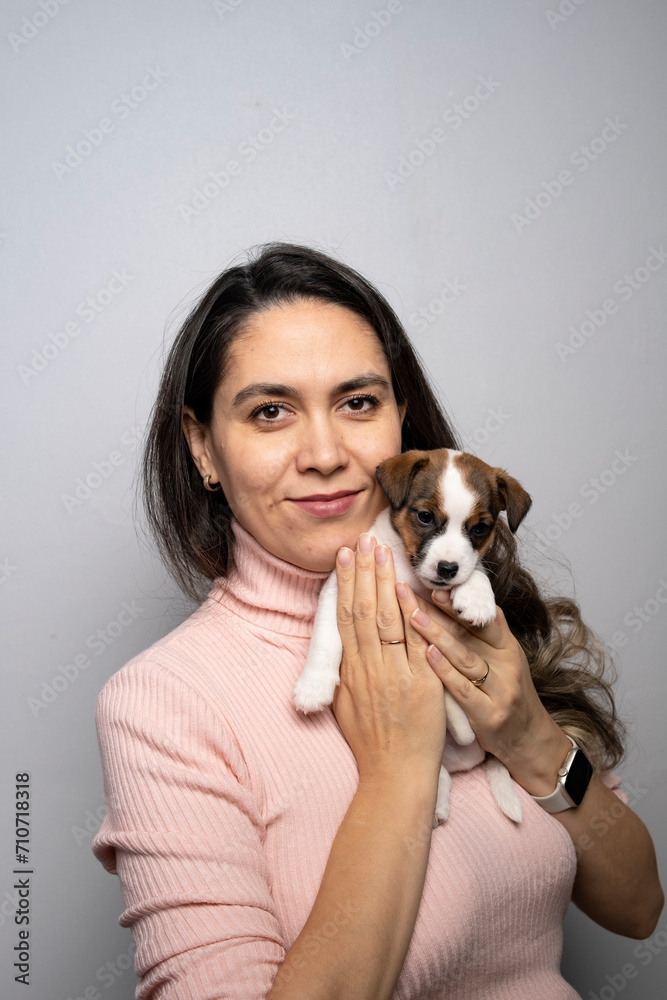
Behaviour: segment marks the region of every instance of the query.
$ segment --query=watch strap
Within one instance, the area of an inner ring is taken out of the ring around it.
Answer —
[[[570,768],[577,753],[583,753],[572,737],[567,735],[573,747],[568,753],[563,764],[559,769],[557,783],[553,792],[545,796],[530,795],[545,811],[552,814],[572,808],[577,805],[567,793],[565,785]]]

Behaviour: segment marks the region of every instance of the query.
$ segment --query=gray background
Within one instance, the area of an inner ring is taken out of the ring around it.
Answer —
[[[130,933],[116,924],[123,906],[119,885],[94,859],[89,844],[103,814],[101,771],[94,726],[95,697],[109,676],[192,610],[158,562],[133,511],[135,462],[165,349],[187,309],[220,270],[249,245],[274,238],[306,242],[337,254],[378,284],[406,324],[470,450],[514,473],[535,498],[520,533],[526,559],[549,589],[576,595],[586,619],[618,652],[620,710],[630,726],[629,751],[620,772],[634,807],[655,837],[665,870],[665,648],[667,584],[664,517],[664,349],[667,266],[658,262],[667,242],[665,127],[667,7],[661,0],[526,2],[403,1],[375,3],[247,0],[170,2],[12,0],[1,7],[5,120],[0,249],[4,274],[4,504],[0,600],[5,619],[0,892],[0,980],[5,997],[130,999],[136,981],[129,965]],[[583,997],[656,999],[667,977],[666,914],[650,949],[604,931],[571,906],[565,925],[564,973]],[[16,771],[32,773],[32,986],[14,985],[13,786]],[[226,183],[210,179],[232,159],[241,169]],[[78,162],[66,153],[84,139],[86,129],[94,140]],[[249,159],[247,137],[258,137],[259,151]],[[277,109],[288,123],[271,132]],[[486,78],[485,100],[470,97]],[[637,973],[626,981],[621,969],[629,962]],[[424,141],[439,127],[439,144]],[[94,132],[106,117],[112,130]]]

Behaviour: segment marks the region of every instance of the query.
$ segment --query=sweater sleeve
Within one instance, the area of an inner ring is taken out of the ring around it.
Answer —
[[[131,928],[136,946],[135,971],[140,980],[135,1000],[249,1000],[267,996],[286,953],[283,936],[270,889],[270,878],[262,848],[263,823],[252,794],[243,754],[220,718],[201,694],[170,670],[152,661],[132,661],[110,678],[97,699],[96,722],[104,775],[106,809],[103,824],[91,843],[94,854],[107,870],[119,876],[125,907],[118,923]]]

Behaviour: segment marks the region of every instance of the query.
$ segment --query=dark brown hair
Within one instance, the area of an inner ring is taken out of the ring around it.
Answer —
[[[274,241],[249,250],[246,263],[232,266],[219,275],[184,321],[169,352],[148,427],[140,480],[148,523],[164,562],[182,589],[195,600],[202,600],[215,577],[226,577],[234,565],[231,513],[221,492],[208,492],[194,463],[180,423],[183,405],[191,406],[200,424],[210,425],[215,392],[226,373],[230,346],[254,314],[283,303],[311,299],[342,305],[360,316],[375,332],[387,361],[397,404],[408,403],[402,430],[402,450],[462,447],[395,312],[380,292],[352,268],[314,248]],[[504,520],[499,520],[493,544],[484,557],[497,602],[525,652],[539,696],[552,717],[583,746],[597,768],[616,766],[623,753],[623,727],[617,716],[604,648],[583,621],[577,603],[566,597],[543,599],[531,574],[519,564],[516,542]]]

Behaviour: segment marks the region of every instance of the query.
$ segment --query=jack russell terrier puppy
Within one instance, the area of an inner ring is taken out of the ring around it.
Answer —
[[[411,450],[379,463],[375,475],[389,502],[369,530],[379,543],[391,547],[397,579],[407,582],[419,596],[429,599],[433,588],[450,589],[453,606],[463,620],[474,626],[485,626],[497,617],[494,593],[481,560],[492,541],[499,513],[505,509],[510,530],[515,533],[532,504],[531,497],[513,477],[468,453],[444,448],[430,451]],[[449,813],[450,772],[468,770],[483,761],[491,789],[499,808],[511,819],[520,823],[522,816],[521,804],[509,772],[494,755],[487,755],[478,742],[464,711],[445,689],[447,734],[440,772],[434,826],[446,820]],[[293,691],[294,706],[302,712],[317,711],[332,703],[335,687],[339,684],[342,644],[337,626],[337,583],[335,569],[322,588],[306,663]]]

